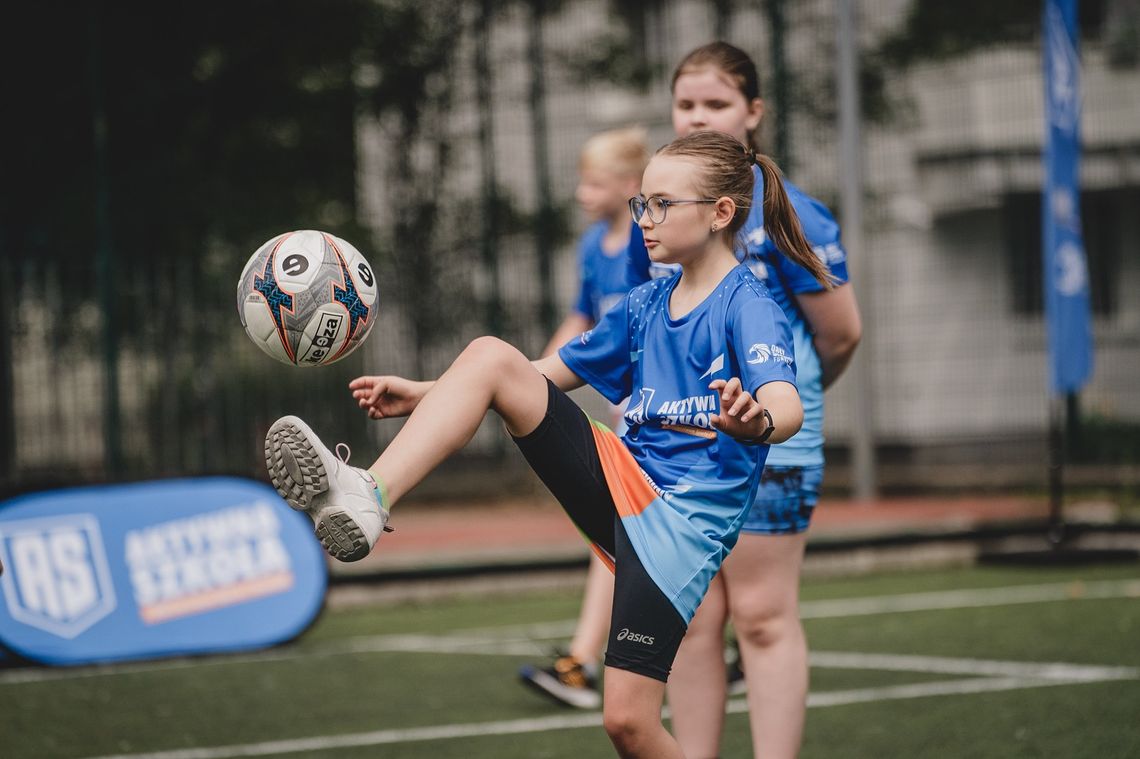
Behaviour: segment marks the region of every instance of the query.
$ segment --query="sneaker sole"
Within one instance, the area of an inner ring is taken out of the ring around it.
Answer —
[[[314,521],[316,535],[327,553],[342,562],[361,560],[371,552],[365,534],[349,514],[342,510],[324,506],[321,502],[329,489],[328,473],[315,447],[309,440],[304,430],[293,423],[279,420],[270,428],[265,441],[265,460],[272,484],[292,509],[309,514]]]

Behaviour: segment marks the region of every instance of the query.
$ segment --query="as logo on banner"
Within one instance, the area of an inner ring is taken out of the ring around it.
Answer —
[[[116,600],[98,522],[92,515],[77,514],[59,517],[0,523],[0,559],[7,570],[0,578],[8,611],[14,619],[63,638],[74,638],[115,610]]]

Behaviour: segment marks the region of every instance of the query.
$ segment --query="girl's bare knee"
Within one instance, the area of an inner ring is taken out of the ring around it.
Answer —
[[[648,726],[645,721],[631,710],[605,705],[603,712],[603,722],[604,728],[619,754],[626,755],[636,751],[647,731]]]
[[[518,349],[502,340],[492,336],[484,336],[471,340],[455,363],[475,364],[490,377],[502,379],[519,370],[530,368],[530,362]]]
[[[494,336],[481,336],[471,341],[461,355],[482,360],[494,361],[505,357],[511,351],[515,350],[509,344]]]
[[[756,648],[765,648],[775,645],[797,629],[800,623],[794,608],[790,611],[778,606],[751,610],[748,614],[734,615],[733,619],[734,629],[738,639]]]

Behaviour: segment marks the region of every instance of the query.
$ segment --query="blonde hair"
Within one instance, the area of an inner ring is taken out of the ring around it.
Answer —
[[[727,197],[735,203],[736,211],[725,232],[734,238],[746,222],[752,206],[755,180],[752,167],[758,165],[763,181],[763,214],[765,231],[777,248],[788,258],[804,268],[828,290],[835,286],[831,275],[804,236],[800,222],[783,186],[782,173],[771,158],[755,152],[730,135],[712,131],[701,131],[679,138],[659,149],[657,155],[683,157],[698,165],[698,173],[694,185],[698,193],[708,198]]]
[[[646,145],[646,130],[640,127],[629,127],[600,132],[588,139],[581,149],[579,161],[579,169],[602,169],[621,177],[633,177],[640,178],[648,162],[649,154]]]

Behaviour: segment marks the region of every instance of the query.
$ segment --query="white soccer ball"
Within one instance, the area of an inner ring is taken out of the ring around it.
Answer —
[[[330,364],[346,356],[361,344],[375,323],[378,295],[374,270],[356,248],[344,240],[322,231],[303,230],[281,234],[264,243],[248,261],[238,282],[237,307],[243,326],[254,343],[271,356],[285,363],[304,367]]]

